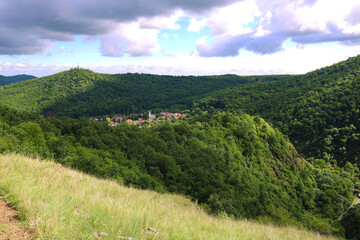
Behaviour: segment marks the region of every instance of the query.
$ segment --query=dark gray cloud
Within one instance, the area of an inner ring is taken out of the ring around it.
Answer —
[[[201,13],[217,6],[222,6],[236,1],[234,0],[156,0],[152,1],[144,0],[123,0],[119,1],[109,0],[0,0],[0,27],[2,31],[0,34],[0,54],[7,54],[11,55],[24,54],[29,54],[42,52],[49,47],[49,41],[63,41],[72,40],[74,35],[83,35],[94,36],[103,35],[111,31],[116,23],[127,22],[135,20],[141,17],[165,16],[170,15],[177,9],[181,9],[185,11]]]
[[[247,50],[258,53],[263,54],[271,54],[283,50],[282,46],[283,42],[287,39],[287,37],[282,35],[283,34],[271,34],[260,37],[254,38],[253,37],[252,41],[248,42],[245,47]]]
[[[327,26],[328,31],[327,32],[315,31],[310,32],[310,31],[307,32],[290,35],[292,40],[297,43],[302,44],[322,43],[325,42],[339,42],[346,45],[354,45],[358,44],[360,40],[360,36],[359,34],[355,34],[345,33],[337,26],[333,23],[328,23]]]
[[[16,30],[12,29],[5,29],[0,27],[0,53],[5,54],[11,55],[18,54],[26,54],[41,53],[46,51],[51,45],[51,41],[46,39],[42,39],[35,35],[28,34],[25,32],[29,29],[20,29]]]
[[[300,36],[292,37],[292,40],[297,43],[304,44],[318,43],[329,42],[340,42],[345,44],[348,45],[353,42],[352,46],[358,43],[360,39],[360,35],[350,34],[345,34],[341,32],[333,32],[331,33],[326,33],[312,34]]]
[[[198,45],[197,49],[201,56],[206,57],[218,57],[237,56],[240,49],[244,49],[261,54],[271,54],[282,50],[282,44],[288,37],[275,34],[271,34],[260,37],[255,37],[250,34],[246,34],[235,37],[230,38],[226,37],[216,39],[211,45]]]
[[[72,41],[75,35],[100,36],[103,55],[121,56],[125,53],[135,56],[150,54],[151,44],[138,48],[133,52],[126,52],[129,47],[129,41],[125,36],[118,39],[110,39],[101,38],[114,30],[118,24],[133,21],[144,17],[149,18],[157,16],[170,16],[176,10],[182,10],[197,15],[204,16],[214,8],[228,5],[241,0],[117,0],[5,0],[0,0],[0,54],[16,55],[40,53],[44,52],[56,41]],[[337,41],[346,44],[359,44],[359,37],[355,34],[344,33],[334,25],[329,24],[327,31],[304,31],[294,12],[296,7],[313,7],[319,0],[279,0],[275,1],[263,0],[255,0],[265,19],[261,24],[262,28],[267,31],[266,35],[250,33],[234,36],[213,32],[214,36],[212,45],[198,45],[198,51],[201,56],[236,56],[241,48],[261,54],[270,54],[282,50],[282,43],[289,38],[300,44],[316,43]],[[360,5],[352,9],[348,17],[343,19],[353,26],[360,23]],[[271,13],[271,17],[266,20],[266,13]]]
[[[224,6],[239,1],[239,0],[163,0],[155,0],[151,1],[147,0],[123,0],[119,1],[109,0],[89,0],[85,1],[74,1],[74,6],[82,16],[89,16],[104,19],[108,19],[120,21],[126,21],[133,20],[139,17],[150,17],[160,15],[167,15],[177,9],[198,13],[204,12],[215,7]]]

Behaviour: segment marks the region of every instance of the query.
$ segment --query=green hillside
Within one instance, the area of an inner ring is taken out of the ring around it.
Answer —
[[[0,152],[6,153],[15,152],[39,156],[43,158],[51,158],[62,164],[102,178],[111,178],[123,184],[145,189],[153,189],[160,192],[180,193],[199,203],[206,210],[216,215],[226,215],[238,218],[247,218],[282,225],[301,226],[325,233],[344,234],[344,230],[336,219],[350,206],[353,200],[352,190],[358,178],[358,168],[354,165],[348,164],[346,168],[342,169],[320,160],[312,165],[301,158],[283,134],[273,128],[262,119],[238,112],[227,112],[210,114],[200,113],[188,118],[174,122],[164,121],[149,128],[141,128],[126,124],[114,127],[85,120],[46,118],[36,115],[17,112],[3,106],[0,110]]]
[[[161,194],[151,191],[139,190],[122,186],[112,181],[102,180],[65,168],[49,161],[41,161],[16,155],[0,155],[0,193],[20,211],[20,218],[29,229],[33,231],[35,239],[159,239],[170,239],[174,240],[201,239],[213,240],[224,239],[270,239],[315,240],[338,239],[330,236],[326,236],[292,227],[277,227],[268,224],[264,225],[246,220],[235,221],[229,218],[216,218],[208,215],[195,204],[183,197],[169,194]],[[0,231],[6,231],[5,226]]]
[[[337,160],[338,164],[344,165],[348,162],[360,164],[360,120],[360,55],[340,63],[282,81],[262,83],[251,85],[243,85],[219,91],[208,96],[197,102],[194,106],[209,110],[216,108],[228,110],[235,109],[241,109],[247,113],[261,116],[288,135],[291,141],[302,154],[308,157],[324,158],[331,162]]]
[[[142,74],[126,74],[108,75],[77,68],[50,76],[21,82],[3,87],[0,91],[1,103],[10,107],[0,106],[0,153],[16,152],[27,155],[36,155],[44,159],[53,159],[59,163],[102,178],[110,178],[122,184],[139,188],[181,194],[197,202],[207,211],[216,215],[253,219],[274,224],[299,226],[325,233],[345,236],[345,229],[351,229],[354,219],[348,216],[343,228],[337,218],[346,211],[354,200],[353,187],[359,188],[359,156],[360,149],[359,96],[360,56],[338,64],[298,76],[263,76],[241,77],[233,75],[198,77],[177,77]],[[67,117],[80,117],[118,113],[137,113],[151,109],[156,111],[190,109],[188,118],[174,122],[166,121],[143,128],[125,124],[115,127],[90,121],[84,118],[60,120]],[[34,113],[60,117],[48,118]],[[299,149],[299,154],[290,141]]]
[[[4,86],[9,84],[18,82],[22,81],[37,78],[34,76],[28,75],[24,75],[24,74],[22,75],[8,76],[4,76],[0,75],[0,86]]]
[[[258,80],[267,81],[271,81],[288,78],[288,75],[278,76],[262,76],[242,77],[234,75],[212,76],[203,76],[199,77],[193,76],[164,76],[145,74],[100,74],[88,70],[75,68],[68,71],[4,87],[0,92],[0,102],[5,105],[21,110],[25,110],[47,115],[61,117],[78,117],[102,115],[116,113],[126,114],[159,109],[187,109],[193,100],[198,99],[208,93],[225,88],[247,83],[257,83]]]

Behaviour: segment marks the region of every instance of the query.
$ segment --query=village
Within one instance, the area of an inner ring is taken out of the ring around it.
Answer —
[[[107,122],[109,126],[113,126],[113,127],[126,123],[137,126],[140,128],[144,126],[151,127],[151,123],[157,123],[162,120],[168,120],[170,121],[188,117],[186,113],[176,113],[164,112],[160,112],[160,114],[153,114],[150,112],[147,114],[142,113],[138,114],[122,115],[113,116],[112,118],[108,117],[101,118],[97,117],[93,117],[92,119],[97,122]]]

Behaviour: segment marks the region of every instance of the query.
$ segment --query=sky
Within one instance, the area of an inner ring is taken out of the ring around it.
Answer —
[[[203,75],[226,74],[250,75],[271,74],[302,74],[360,54],[360,0],[174,0],[0,0],[0,75],[32,74],[39,77],[52,74],[78,66],[102,73],[123,73],[132,72],[168,75]]]

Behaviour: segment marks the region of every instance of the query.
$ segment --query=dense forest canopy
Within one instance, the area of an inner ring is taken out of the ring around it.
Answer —
[[[307,157],[324,158],[337,163],[342,166],[349,162],[360,164],[360,90],[360,55],[343,62],[311,72],[307,74],[294,77],[281,81],[261,83],[254,85],[243,85],[218,91],[196,102],[195,106],[204,109],[220,108],[225,110],[240,109],[247,113],[260,116],[270,122],[288,136],[300,152]]]
[[[60,163],[100,177],[112,178],[123,184],[144,188],[183,194],[200,203],[206,209],[215,214],[226,214],[240,218],[246,217],[279,224],[289,224],[298,225],[326,233],[344,234],[344,230],[336,219],[350,206],[353,199],[352,189],[359,176],[357,167],[349,163],[343,168],[338,168],[319,158],[313,165],[302,158],[285,136],[258,117],[252,117],[241,112],[194,113],[192,117],[174,122],[163,121],[148,128],[140,128],[128,124],[112,127],[83,119],[79,120],[70,119],[62,120],[26,113],[17,112],[6,107],[0,107],[0,152],[15,152],[38,155],[44,158],[51,158]]]
[[[18,82],[22,81],[36,78],[35,76],[22,74],[23,75],[8,76],[4,76],[0,75],[0,86],[4,86],[9,84]]]
[[[5,105],[21,110],[25,110],[57,117],[62,118],[71,117],[75,118],[82,117],[96,116],[110,114],[127,114],[159,109],[173,111],[188,109],[193,101],[202,97],[206,94],[217,90],[248,83],[256,84],[259,81],[274,81],[288,78],[290,75],[268,76],[256,76],[242,77],[234,75],[208,76],[165,76],[146,74],[100,74],[85,69],[75,68],[68,71],[61,72],[57,74],[23,82],[13,85],[5,86],[0,92],[0,102]]]
[[[15,152],[38,155],[43,158],[51,158],[60,163],[103,178],[112,178],[120,183],[146,189],[184,194],[213,214],[225,214],[238,218],[245,217],[278,224],[290,224],[347,237],[358,236],[352,225],[358,221],[359,208],[348,209],[354,201],[353,188],[359,188],[360,140],[360,94],[360,55],[343,62],[302,75],[256,76],[241,77],[234,75],[210,76],[164,76],[145,74],[100,74],[77,68],[42,78],[24,81],[0,88],[0,107],[0,152]],[[87,120],[89,116],[140,113],[149,110],[187,111],[189,117],[175,122],[163,121],[145,128],[125,124],[115,127]],[[338,216],[343,216],[340,224]]]

